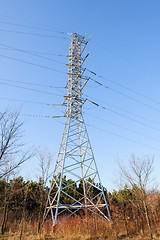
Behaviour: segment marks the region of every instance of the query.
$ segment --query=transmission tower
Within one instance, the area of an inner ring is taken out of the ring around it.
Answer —
[[[68,80],[66,85],[67,93],[64,97],[63,105],[66,105],[66,112],[65,114],[66,120],[61,142],[60,147],[55,166],[44,214],[44,220],[50,216],[51,216],[54,226],[58,223],[67,218],[80,212],[95,214],[107,221],[111,221],[111,219],[108,207],[98,171],[91,146],[82,113],[82,107],[85,101],[82,97],[82,91],[84,87],[89,79],[83,75],[85,70],[82,66],[87,56],[83,58],[82,54],[88,42],[85,37],[74,33],[72,36],[69,49],[69,65]]]

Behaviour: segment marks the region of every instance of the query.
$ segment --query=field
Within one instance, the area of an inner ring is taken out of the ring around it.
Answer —
[[[128,236],[126,235],[124,226],[123,222],[115,223],[111,224],[97,218],[91,218],[87,221],[84,217],[84,219],[79,218],[75,217],[77,218],[72,218],[65,221],[53,228],[50,221],[46,223],[42,226],[41,230],[38,234],[37,231],[38,225],[36,221],[25,221],[23,227],[23,231],[18,229],[22,229],[21,223],[15,225],[15,223],[10,223],[6,232],[4,235],[0,235],[0,239],[7,240],[99,240],[103,239],[114,240],[126,240],[130,239],[134,240],[138,240],[142,239],[147,240],[151,238],[146,228],[144,234],[140,233],[142,232],[136,233],[132,223],[128,224]],[[153,229],[153,239],[160,240],[160,229],[156,228],[158,229]],[[159,229],[159,234],[158,232]]]

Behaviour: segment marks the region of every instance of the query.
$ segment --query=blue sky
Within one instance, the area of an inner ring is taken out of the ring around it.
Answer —
[[[160,39],[159,27],[160,17],[159,13],[160,1],[138,0],[130,1],[108,0],[54,1],[30,0],[24,1],[16,0],[12,1],[2,0],[0,11],[0,99],[1,111],[8,107],[12,110],[21,110],[21,119],[24,123],[24,141],[30,146],[34,146],[42,150],[47,149],[54,154],[55,162],[63,130],[64,118],[54,119],[50,116],[62,115],[63,107],[54,107],[50,104],[62,103],[65,89],[57,89],[53,87],[64,87],[67,80],[67,74],[63,73],[68,71],[66,64],[68,60],[66,56],[69,50],[69,36],[65,33],[76,32],[83,35],[87,32],[86,38],[91,37],[84,54],[90,53],[84,66],[103,77],[94,76],[94,79],[109,87],[105,88],[90,81],[84,91],[90,100],[99,103],[99,108],[87,101],[84,107],[84,117],[87,125],[88,131],[103,185],[110,190],[117,187],[119,179],[118,159],[126,165],[132,153],[141,158],[146,156],[154,157],[153,176],[159,185],[160,153],[159,145],[160,137],[160,101],[159,88],[160,70],[159,65],[160,57],[160,49],[159,45]],[[38,175],[38,158],[34,158],[21,167],[21,174],[28,178],[36,179]],[[23,88],[31,88],[38,91],[29,90]],[[39,103],[47,103],[51,105],[37,104]],[[30,103],[24,101],[37,102],[37,103]],[[31,51],[29,54],[23,51]],[[52,168],[54,169],[54,162]]]

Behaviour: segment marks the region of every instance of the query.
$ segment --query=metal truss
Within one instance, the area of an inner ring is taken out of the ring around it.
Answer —
[[[66,120],[59,151],[51,184],[44,214],[44,220],[50,216],[51,216],[54,226],[69,217],[76,214],[94,214],[108,221],[111,221],[111,219],[106,199],[98,171],[93,153],[89,139],[82,112],[82,107],[85,101],[82,97],[82,91],[89,78],[82,76],[85,70],[81,67],[88,55],[84,58],[82,58],[82,54],[87,44],[85,37],[74,33],[71,39],[69,50],[69,65],[68,80],[66,85],[67,91],[63,104],[66,105],[67,109],[65,114]]]

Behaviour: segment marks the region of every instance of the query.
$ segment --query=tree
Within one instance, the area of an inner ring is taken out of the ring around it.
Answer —
[[[132,190],[127,187],[129,186],[125,185],[123,189],[120,189],[116,195],[117,203],[117,204],[119,207],[121,211],[123,217],[125,229],[126,231],[126,235],[128,235],[128,229],[126,215],[127,208],[129,205],[132,199]]]
[[[41,152],[38,152],[39,164],[40,162],[40,168],[41,174],[39,178],[39,207],[38,224],[38,233],[40,230],[44,209],[45,204],[47,197],[48,191],[45,191],[47,186],[47,183],[49,179],[51,176],[50,170],[50,166],[52,162],[53,158],[53,154]]]
[[[147,186],[149,182],[150,176],[152,172],[153,159],[151,160],[150,158],[146,157],[142,159],[136,158],[133,154],[132,157],[130,161],[129,162],[129,169],[128,169],[125,167],[120,165],[120,167],[123,177],[125,178],[132,188],[132,194],[133,192],[135,198],[138,203],[139,206],[143,211],[145,215],[146,220],[150,235],[151,239],[153,238],[152,233],[151,225],[149,215],[149,203],[147,200]]]
[[[9,173],[11,172],[34,155],[34,154],[29,151],[25,152],[22,151],[22,147],[25,145],[21,142],[22,138],[21,131],[23,125],[21,121],[19,121],[19,112],[9,112],[7,109],[4,113],[0,113],[0,179],[1,179]],[[6,165],[8,166],[6,171]]]

